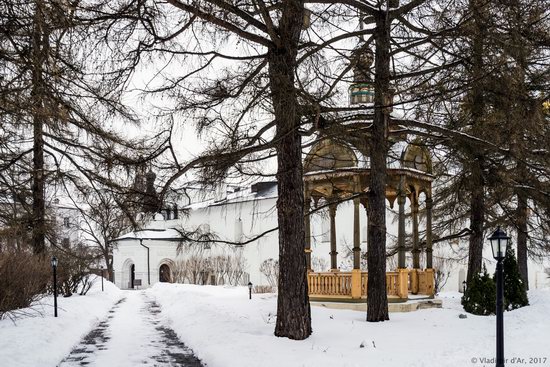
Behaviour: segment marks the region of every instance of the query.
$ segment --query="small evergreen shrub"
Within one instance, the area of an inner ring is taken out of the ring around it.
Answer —
[[[509,311],[529,305],[526,289],[520,274],[516,258],[513,250],[511,246],[508,246],[507,248],[505,257],[503,261],[504,291],[504,309]],[[496,273],[495,275],[495,282],[496,280]]]
[[[467,285],[466,291],[465,291],[461,301],[465,311],[477,315],[490,315],[495,313],[496,307],[496,286],[494,280],[487,272],[485,265],[483,265],[483,274],[475,274]]]

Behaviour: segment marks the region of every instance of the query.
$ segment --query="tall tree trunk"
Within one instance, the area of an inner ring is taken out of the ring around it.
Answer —
[[[312,332],[309,300],[308,295],[306,256],[304,250],[305,233],[303,215],[304,208],[301,143],[299,132],[300,120],[297,97],[294,82],[298,45],[303,19],[304,6],[303,1],[289,1],[283,2],[283,11],[279,27],[280,42],[268,51],[270,85],[276,123],[277,155],[278,168],[277,172],[278,190],[277,204],[279,232],[279,261],[280,271],[278,289],[277,317],[275,335],[300,340],[307,338]]]
[[[528,219],[528,211],[527,198],[524,193],[518,192],[517,198],[518,202],[516,215],[517,235],[517,252],[518,268],[526,290],[529,290],[528,274],[527,253],[528,231],[527,225]]]
[[[481,271],[483,246],[484,243],[483,232],[485,217],[485,202],[483,168],[483,153],[475,152],[472,156],[473,161],[469,162],[471,171],[470,188],[471,193],[470,208],[470,226],[471,232],[469,240],[469,254],[468,265],[467,280],[469,283],[473,276]],[[486,32],[483,14],[483,7],[488,4],[475,0],[471,0],[469,5],[473,15],[472,56],[472,64],[471,77],[472,81],[471,110],[471,117],[474,136],[479,136],[483,130],[484,119],[484,84],[483,80],[484,72],[484,60],[483,62],[485,36]]]
[[[375,322],[389,320],[386,284],[386,208],[385,197],[387,176],[386,171],[388,117],[388,110],[385,106],[388,100],[390,81],[390,23],[387,12],[381,11],[376,21],[375,40],[376,44],[375,61],[375,113],[372,129],[370,159],[371,163],[370,176],[370,183],[368,195],[368,220],[367,261],[368,271],[367,302],[367,321]]]
[[[529,69],[529,63],[527,59],[529,45],[523,42],[524,38],[522,34],[521,24],[525,24],[522,19],[525,13],[523,1],[514,0],[507,3],[507,10],[512,11],[511,34],[511,45],[505,50],[514,58],[516,65],[512,81],[515,83],[508,86],[513,89],[511,95],[514,101],[507,106],[512,109],[508,112],[509,123],[519,126],[514,129],[511,150],[517,159],[517,164],[514,172],[519,187],[523,184],[529,185],[529,172],[525,163],[525,151],[529,145],[526,141],[525,131],[532,128],[532,121],[537,118],[529,108],[529,92],[526,82],[526,75]],[[528,193],[520,187],[516,189],[517,205],[515,216],[515,222],[517,233],[517,257],[518,267],[525,289],[529,290],[528,273],[528,256],[527,252],[528,238]]]
[[[43,130],[45,115],[46,113],[44,103],[44,83],[42,69],[47,52],[44,46],[47,42],[47,37],[45,30],[45,24],[43,16],[44,6],[41,0],[36,0],[35,4],[34,25],[32,39],[32,83],[33,83],[31,95],[33,122],[33,160],[32,183],[32,246],[35,254],[43,254],[45,251],[45,234],[46,230],[45,221],[45,188],[44,165],[44,153]]]
[[[114,283],[114,278],[113,276],[114,272],[112,258],[110,255],[110,245],[106,244],[108,243],[106,241],[105,250],[103,251],[103,255],[106,266],[108,280],[109,280]],[[106,274],[102,274],[103,276]]]
[[[479,157],[472,162],[471,169],[472,173],[470,182],[472,186],[471,190],[470,209],[470,225],[471,233],[469,239],[469,254],[468,263],[467,282],[470,282],[473,276],[481,272],[482,264],[482,256],[484,240],[483,232],[485,213],[485,202],[482,166],[482,159]]]

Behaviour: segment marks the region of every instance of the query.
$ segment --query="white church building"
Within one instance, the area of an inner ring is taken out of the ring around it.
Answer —
[[[278,260],[277,218],[276,211],[277,187],[275,182],[261,182],[246,188],[227,187],[220,193],[213,193],[211,198],[205,198],[201,195],[191,195],[189,201],[179,209],[157,215],[145,225],[143,230],[130,232],[116,239],[113,253],[115,282],[121,289],[146,288],[163,281],[208,284],[222,284],[227,281],[215,273],[215,268],[207,260],[221,256],[236,259],[242,271],[232,279],[231,284],[273,285],[268,277],[260,269],[263,262],[269,259]],[[442,289],[448,291],[461,291],[467,268],[467,242],[447,242],[434,245],[434,269],[450,274]],[[328,207],[311,215],[310,227],[311,233],[311,268],[317,272],[330,272],[331,254],[330,217]],[[338,269],[343,272],[351,270],[353,266],[354,205],[352,200],[339,204],[335,217]],[[548,264],[529,262],[529,279],[531,288],[542,288],[550,285],[546,271]],[[388,244],[396,241],[398,230],[398,211],[387,206]],[[359,218],[360,231],[361,267],[365,267],[364,253],[366,249],[367,219],[365,210],[361,210]],[[207,241],[183,243],[182,229],[187,234],[191,232],[211,233],[214,237]],[[483,254],[489,270],[495,268],[488,243]],[[181,268],[189,265],[200,268],[198,274],[190,274]],[[406,219],[406,233],[413,233],[411,217]],[[396,268],[395,256],[388,259],[388,269]],[[410,267],[413,262],[412,255],[407,253],[406,262]],[[420,261],[425,266],[425,248],[420,254]],[[184,260],[194,257],[201,259],[190,263]],[[464,258],[456,261],[444,261],[450,257]],[[411,208],[407,202],[406,211]]]
[[[206,284],[238,284],[273,285],[273,276],[264,265],[278,259],[277,215],[276,211],[277,189],[275,182],[260,182],[244,188],[226,187],[208,197],[199,190],[177,209],[158,214],[139,231],[128,233],[116,239],[113,254],[116,285],[124,289],[151,286],[160,281],[173,281]],[[371,66],[373,55],[367,44],[359,44],[351,58],[354,77],[349,89],[350,104],[356,107],[371,106],[363,111],[324,117],[315,137],[316,141],[304,159],[304,192],[306,211],[315,210],[304,217],[306,235],[303,247],[306,253],[310,294],[322,299],[360,301],[365,299],[368,275],[364,259],[367,235],[366,194],[369,190],[371,169],[370,165],[373,89]],[[386,220],[388,260],[386,278],[388,294],[395,301],[405,301],[409,294],[432,296],[437,289],[460,291],[466,274],[467,240],[453,242],[437,240],[432,234],[432,183],[434,179],[429,153],[420,141],[409,141],[400,123],[400,117],[392,111],[393,100],[389,100],[388,142],[391,146],[388,153],[386,198],[388,211]],[[537,288],[549,285],[544,269],[549,265],[530,262],[529,287]],[[488,269],[495,269],[488,242],[484,254]],[[149,190],[154,185],[148,181]]]

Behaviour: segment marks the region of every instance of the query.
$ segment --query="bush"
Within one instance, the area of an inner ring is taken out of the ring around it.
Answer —
[[[506,255],[503,261],[504,283],[504,309],[509,311],[515,309],[526,306],[529,304],[526,290],[518,268],[517,261],[513,250],[511,246],[507,246]],[[495,278],[496,280],[496,273]]]
[[[270,258],[263,261],[260,265],[259,271],[265,276],[269,284],[272,288],[276,288],[278,286],[279,274],[279,261],[272,258]]]
[[[47,285],[50,280],[51,274],[49,259],[37,257],[29,252],[17,250],[15,251],[0,252],[0,319],[7,317],[13,318],[22,312],[21,309],[29,307],[36,301],[43,297],[46,292]]]
[[[273,286],[263,285],[255,285],[253,288],[253,293],[259,294],[268,293],[273,293],[275,292],[275,288]]]
[[[494,280],[487,272],[485,265],[483,265],[483,274],[475,274],[467,285],[467,286],[461,301],[465,311],[477,315],[490,315],[495,313],[496,307],[496,286]]]
[[[54,255],[58,258],[57,277],[57,287],[59,294],[65,297],[69,297],[76,293],[81,295],[85,295],[92,285],[90,268],[94,263],[95,257],[84,247],[78,246],[72,249],[55,250]],[[50,292],[54,291],[50,287]]]

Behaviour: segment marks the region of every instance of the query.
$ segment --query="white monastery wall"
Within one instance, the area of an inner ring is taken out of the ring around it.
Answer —
[[[181,227],[190,232],[199,227],[216,235],[218,240],[232,242],[245,242],[277,226],[276,197],[268,198],[263,197],[257,200],[242,200],[234,202],[224,202],[218,206],[212,202],[208,205],[192,204],[188,215],[180,215],[180,219],[156,221],[149,225],[155,228],[168,228]],[[268,285],[267,279],[259,270],[261,263],[268,258],[278,259],[278,240],[277,231],[273,231],[252,242],[239,246],[218,243],[204,249],[203,255],[207,257],[222,254],[237,254],[241,252],[246,261],[245,270],[251,282],[258,285]],[[148,287],[147,268],[147,250],[139,244],[138,240],[119,241],[114,253],[114,264],[116,284],[122,288],[128,288],[130,263],[135,265],[135,279],[141,279],[142,287]],[[447,242],[434,244],[434,267],[442,266],[437,258],[464,258],[445,263],[443,270],[451,272],[443,291],[461,291],[467,268],[467,240],[460,242],[451,243]],[[314,271],[328,271],[330,267],[330,223],[327,209],[322,209],[311,216],[312,254]],[[336,216],[336,224],[338,251],[338,265],[342,271],[350,270],[352,266],[351,250],[353,243],[353,203],[349,201],[338,205]],[[192,244],[192,248],[184,245],[182,253],[177,253],[178,242],[143,240],[143,244],[150,248],[150,280],[152,285],[159,281],[159,269],[161,265],[188,256],[195,247],[203,248],[204,244]],[[530,288],[540,288],[550,286],[550,282],[543,270],[550,264],[540,264],[530,261],[529,266]],[[397,205],[391,210],[388,205],[386,221],[388,234],[387,238],[388,244],[395,243],[397,232]],[[367,218],[365,208],[360,205],[360,234],[362,254],[367,249],[366,238]],[[494,273],[495,263],[492,257],[489,243],[487,242],[484,251],[484,260],[490,273]],[[423,201],[421,197],[419,232],[422,241],[425,222],[422,217]],[[412,231],[411,220],[407,217],[406,230],[409,242]],[[396,259],[388,260],[388,272],[396,267]],[[412,255],[407,251],[407,265],[412,268]],[[425,253],[421,252],[421,266],[425,266]],[[406,213],[409,213],[409,203],[407,199]]]

